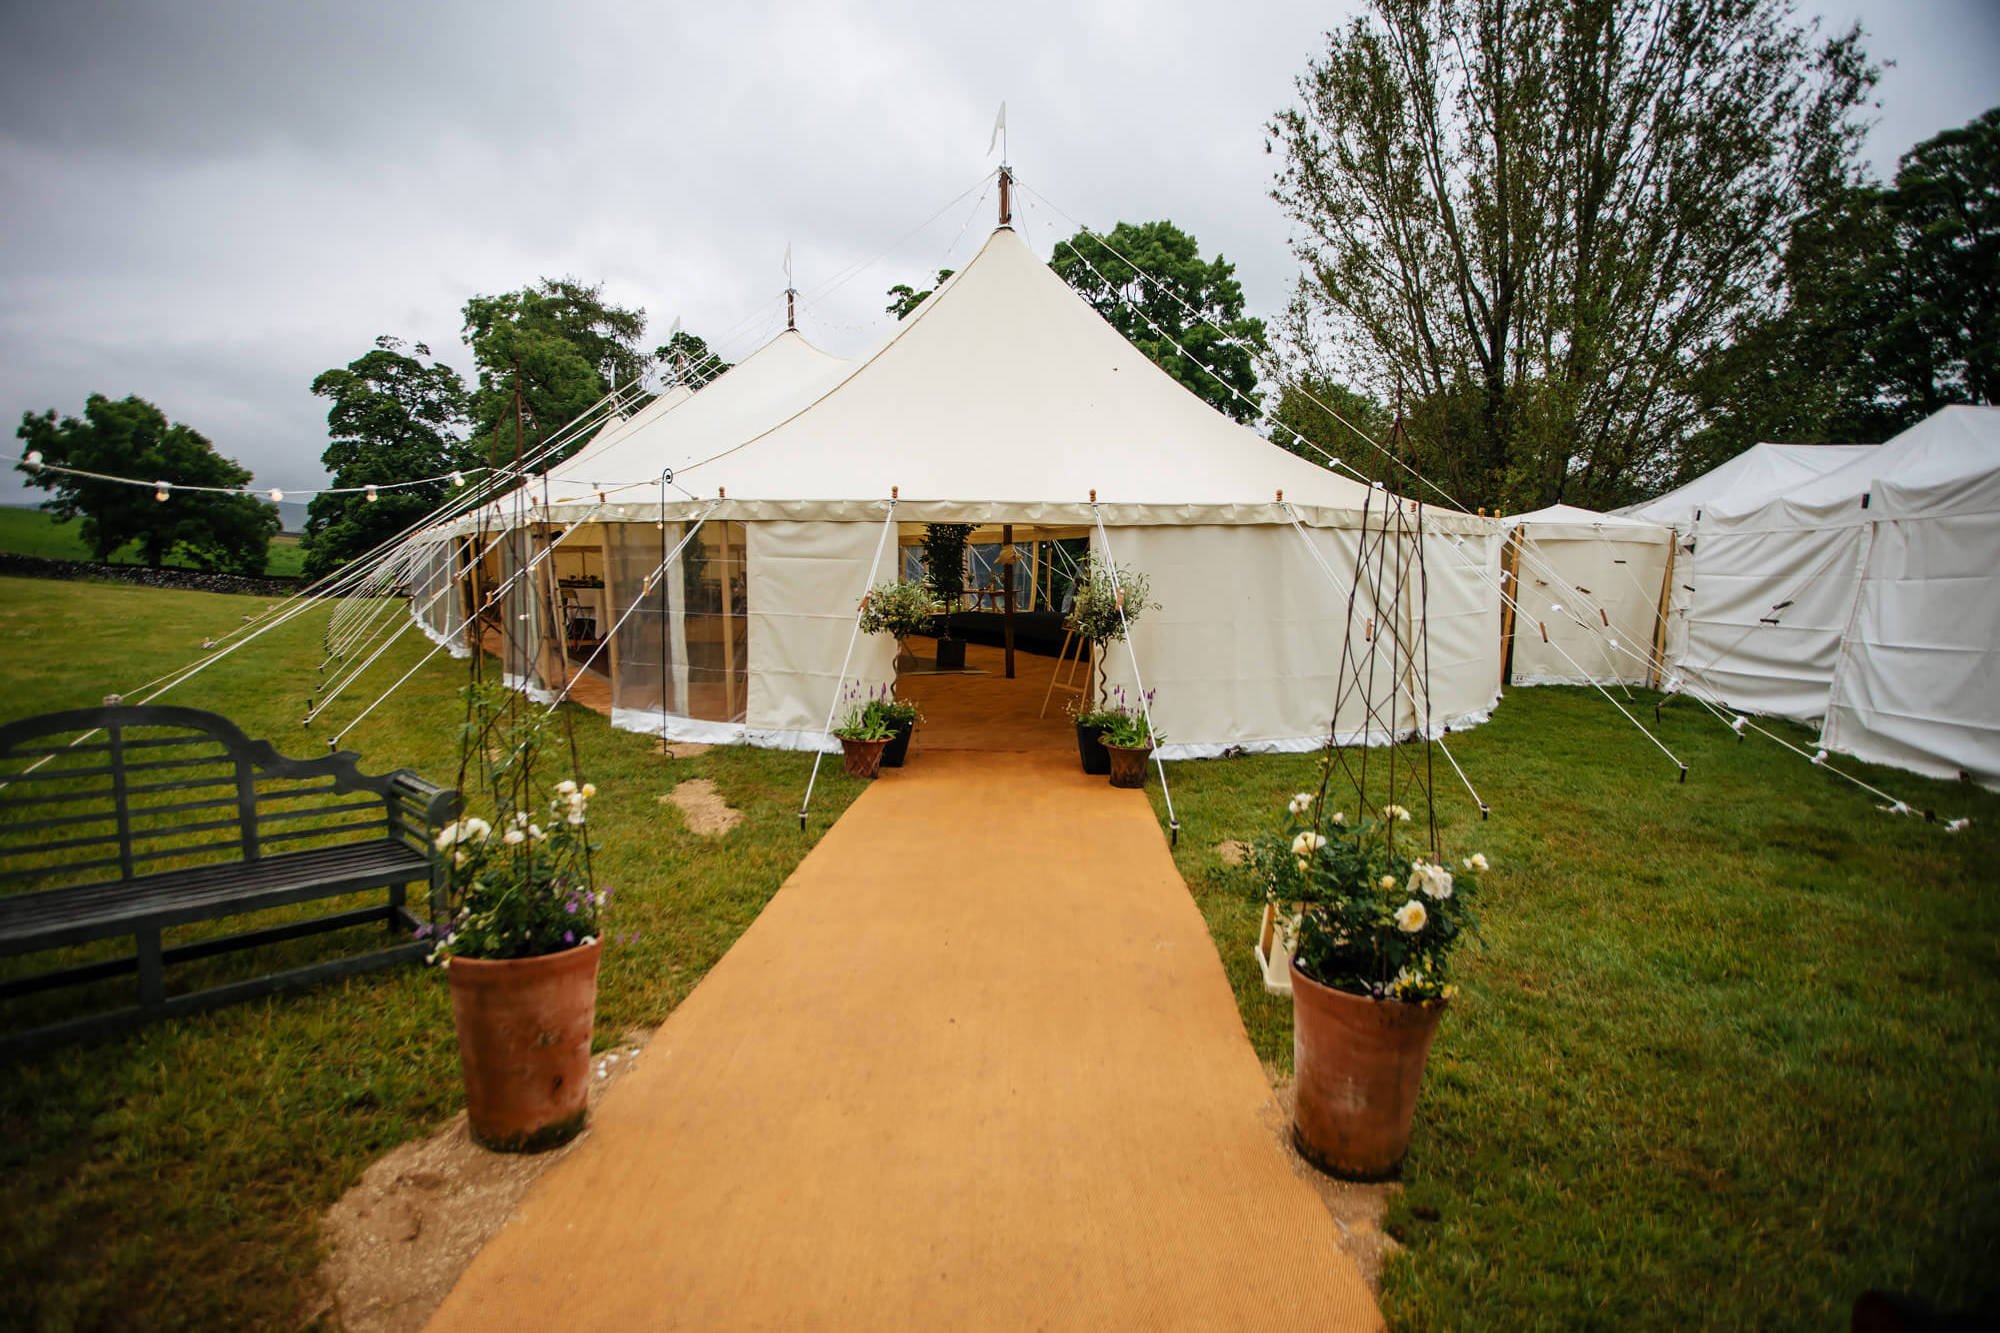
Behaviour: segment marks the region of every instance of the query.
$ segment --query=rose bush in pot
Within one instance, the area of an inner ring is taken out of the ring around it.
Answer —
[[[1438,1022],[1457,989],[1451,978],[1452,955],[1478,928],[1472,905],[1487,858],[1479,853],[1448,864],[1431,838],[1413,836],[1410,811],[1395,803],[1354,813],[1329,808],[1323,790],[1293,795],[1280,828],[1255,840],[1249,860],[1258,890],[1285,913],[1292,952],[1296,1107],[1293,1139],[1305,1157],[1332,1173],[1362,1180],[1394,1176],[1407,1150],[1424,1066]]]

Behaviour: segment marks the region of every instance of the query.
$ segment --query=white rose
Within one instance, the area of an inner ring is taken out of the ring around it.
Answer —
[[[518,845],[525,841],[525,835],[523,831],[517,828],[511,828],[504,833],[502,840],[505,845],[512,846]]]
[[[1466,869],[1483,872],[1489,868],[1489,863],[1483,853],[1475,853],[1463,862]]]
[[[1296,836],[1292,844],[1292,851],[1296,856],[1307,857],[1325,845],[1325,838],[1315,832],[1305,831]]]
[[[531,823],[528,829],[528,833],[530,838],[536,841],[540,841],[546,838],[546,833],[537,825]]]
[[[585,813],[580,809],[573,809],[566,817],[566,822],[573,827],[579,827],[584,825],[586,821]]]
[[[1385,875],[1380,878],[1379,887],[1385,891],[1393,890],[1396,886],[1396,880],[1394,876],[1389,875]]]
[[[1310,808],[1312,804],[1312,794],[1307,792],[1299,792],[1292,797],[1288,807],[1290,813],[1295,817],[1304,815]]]
[[[459,824],[455,821],[440,829],[434,840],[434,845],[437,851],[442,852],[453,845],[457,840],[459,831]]]
[[[593,799],[598,792],[593,783],[585,782],[580,789],[583,796],[588,799]]]
[[[574,780],[565,779],[556,785],[555,791],[561,795],[568,796],[578,791],[578,785]]]
[[[1431,898],[1441,900],[1450,898],[1453,894],[1454,876],[1442,866],[1425,864],[1418,868],[1418,876],[1422,881],[1422,891]]]
[[[1427,910],[1421,902],[1412,898],[1394,913],[1394,920],[1399,929],[1405,933],[1416,933],[1422,930],[1427,923],[1428,917]]]
[[[1346,822],[1344,812],[1337,811],[1330,817],[1330,822],[1337,826],[1344,826]]]
[[[465,836],[484,842],[490,836],[491,826],[487,821],[474,817],[464,820],[464,826]]]

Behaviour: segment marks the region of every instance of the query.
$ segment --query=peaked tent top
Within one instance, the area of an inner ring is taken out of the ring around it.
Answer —
[[[1561,539],[1587,538],[1612,533],[1622,539],[1668,538],[1669,530],[1661,524],[1566,504],[1559,503],[1541,509],[1505,517],[1501,522],[1509,529],[1534,524],[1537,536]]]
[[[1843,467],[1797,489],[1784,497],[1797,506],[1819,509],[1844,509],[1865,494],[1870,495],[1870,509],[1879,516],[1906,516],[1929,513],[2000,513],[2000,407],[1953,405],[1936,412]]]
[[[979,521],[999,510],[1016,522],[1089,522],[1092,489],[1117,522],[1270,522],[1282,518],[1276,494],[1304,509],[1358,511],[1366,500],[1382,509],[1368,487],[1285,451],[1221,414],[1151,362],[1040,260],[1011,228],[1002,227],[877,349],[809,405],[724,453],[689,466],[676,480],[703,497],[726,492],[732,511],[747,516],[879,519],[894,486],[910,520]]]
[[[1879,446],[1873,445],[1825,445],[1758,443],[1722,464],[1658,498],[1616,510],[1617,515],[1668,525],[1684,525],[1693,522],[1698,512],[1722,507],[1737,511],[1764,503],[1819,477],[1846,466]]]

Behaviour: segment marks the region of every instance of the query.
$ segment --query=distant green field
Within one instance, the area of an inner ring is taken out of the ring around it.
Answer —
[[[0,551],[61,560],[90,560],[95,558],[80,536],[77,522],[60,523],[51,515],[35,508],[0,507]],[[265,573],[277,577],[296,577],[303,572],[303,555],[296,535],[280,535],[271,542]],[[112,563],[140,564],[136,543],[112,554]]]

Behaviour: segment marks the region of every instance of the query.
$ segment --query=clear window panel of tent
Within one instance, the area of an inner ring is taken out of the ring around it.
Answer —
[[[741,523],[709,522],[683,543],[684,525],[610,524],[604,550],[615,619],[623,618],[616,632],[617,667],[614,682],[614,708],[726,723],[742,721],[746,712],[748,675],[748,604],[744,558],[744,532]],[[678,547],[680,552],[659,578],[664,561]]]

